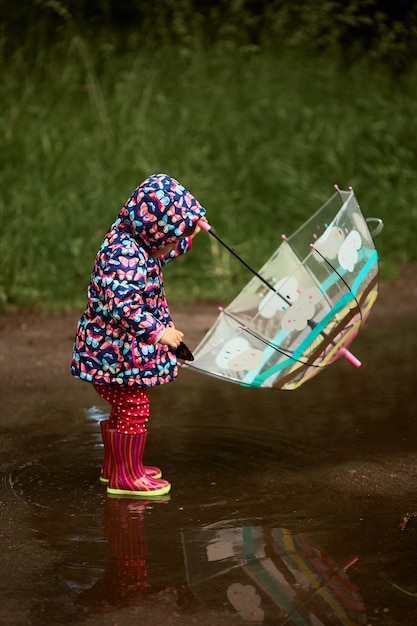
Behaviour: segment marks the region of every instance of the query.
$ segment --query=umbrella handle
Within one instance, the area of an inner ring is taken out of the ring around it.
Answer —
[[[357,368],[361,366],[361,361],[354,356],[350,351],[345,348],[341,348],[340,352],[343,357],[352,365]]]
[[[197,223],[200,228],[206,232],[208,232],[211,230],[211,226],[206,220],[200,219]]]
[[[372,238],[373,237],[375,237],[380,234],[384,227],[384,224],[381,218],[370,217],[366,218],[366,219],[367,224],[372,223],[370,222],[378,224],[374,228],[371,232],[370,230]]]

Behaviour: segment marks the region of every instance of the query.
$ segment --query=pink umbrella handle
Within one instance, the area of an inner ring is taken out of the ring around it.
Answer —
[[[357,368],[361,366],[361,361],[355,357],[352,353],[345,348],[342,348],[340,351],[343,357],[352,365]]]
[[[201,229],[207,232],[209,232],[211,229],[211,225],[205,220],[200,219],[197,223]]]

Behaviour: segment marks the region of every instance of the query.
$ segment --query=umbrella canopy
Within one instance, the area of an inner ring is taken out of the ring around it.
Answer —
[[[213,607],[227,600],[243,620],[254,623],[306,626],[359,626],[367,623],[362,599],[355,585],[349,580],[346,571],[349,566],[337,567],[327,554],[314,545],[303,535],[294,535],[287,529],[256,526],[226,527],[223,523],[184,532],[182,537],[188,583],[202,602]]]
[[[368,316],[378,294],[378,256],[371,233],[352,189],[345,191],[337,189],[330,199],[303,225],[291,237],[282,236],[282,243],[259,271],[228,306],[221,309],[218,318],[194,351],[194,361],[186,364],[197,370],[245,386],[295,389],[338,358],[344,356],[360,366],[347,349]]]

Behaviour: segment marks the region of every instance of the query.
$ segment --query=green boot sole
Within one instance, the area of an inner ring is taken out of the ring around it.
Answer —
[[[169,483],[165,486],[155,490],[143,491],[138,491],[118,489],[107,487],[107,492],[109,495],[120,496],[136,497],[141,498],[152,498],[162,496],[168,494],[171,489],[171,484]]]

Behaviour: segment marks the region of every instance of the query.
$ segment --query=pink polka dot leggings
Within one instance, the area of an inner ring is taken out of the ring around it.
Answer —
[[[101,384],[93,384],[94,388],[101,397],[111,404],[111,410],[109,418],[111,429],[116,429],[119,434],[140,434],[146,431],[146,426],[150,413],[150,408],[148,396],[146,388],[132,388],[125,386],[120,386]]]

